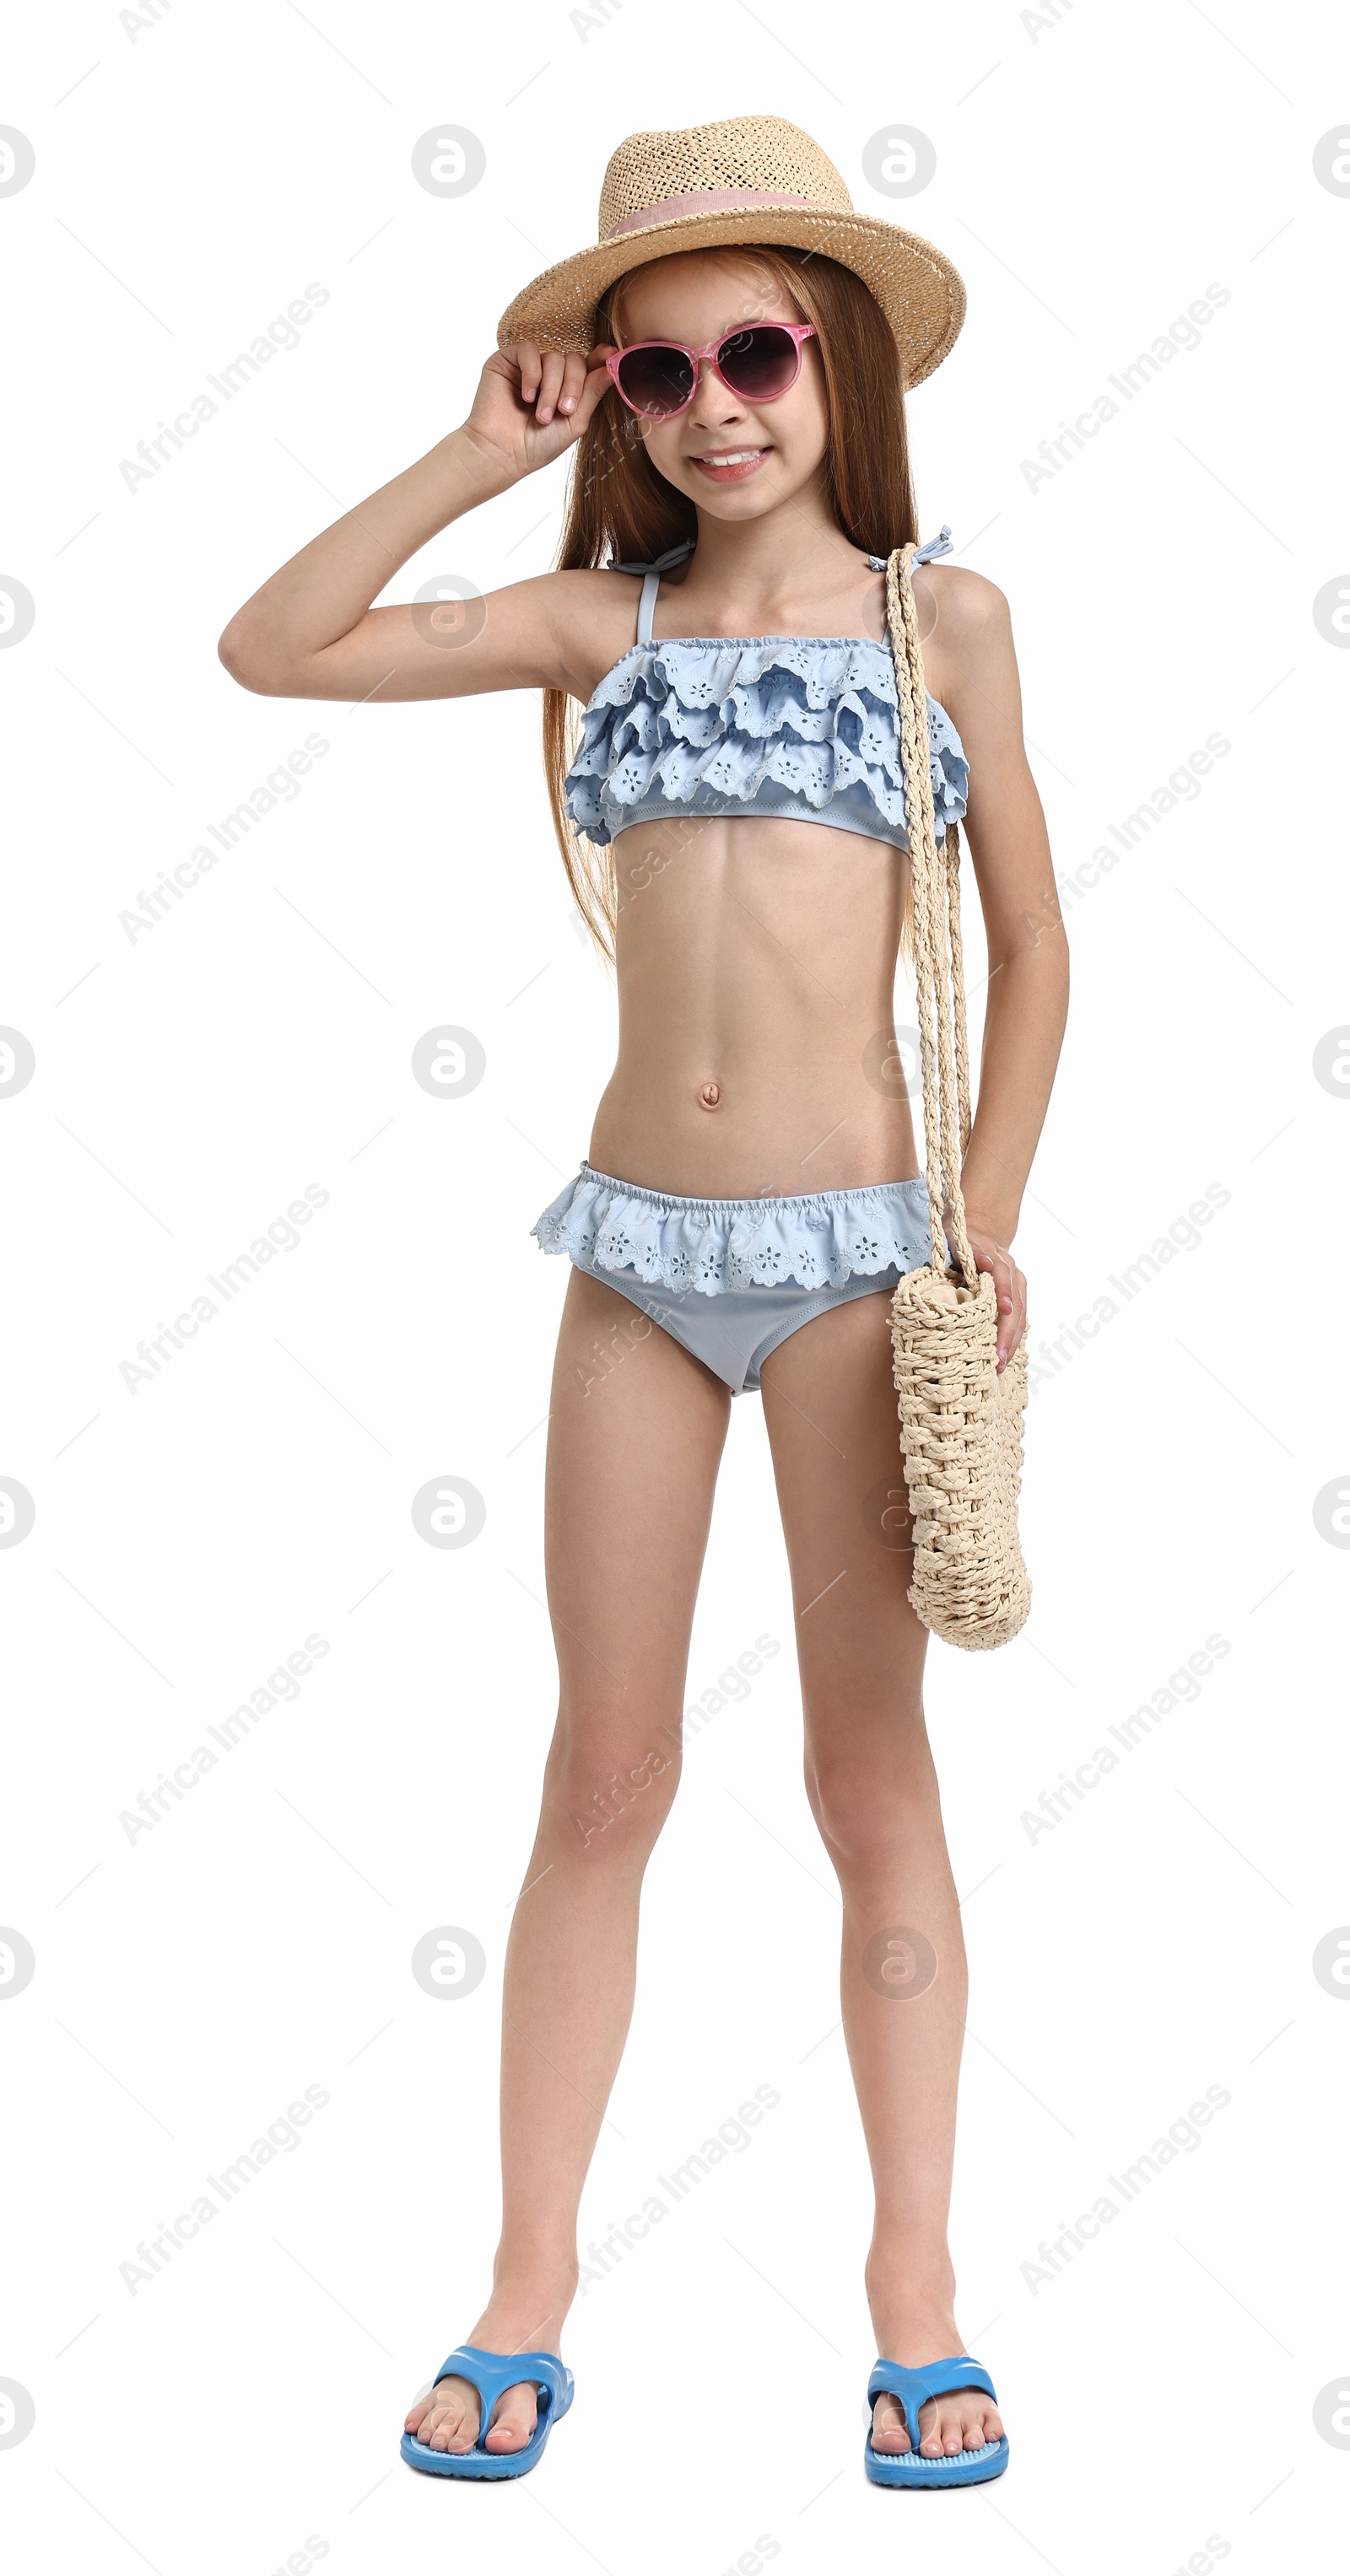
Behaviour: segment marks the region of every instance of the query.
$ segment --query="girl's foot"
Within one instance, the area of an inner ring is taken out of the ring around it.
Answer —
[[[999,2411],[985,2391],[975,2388],[947,2392],[925,2402],[919,2410],[919,2456],[930,2458],[949,2456],[999,2440],[1004,2430]],[[927,2363],[952,2357],[966,2351],[952,2315],[902,2318],[894,2310],[888,2322],[891,2339],[878,2341],[878,2352],[910,2369],[920,2369]],[[875,2400],[872,2425],[872,2446],[878,2453],[903,2453],[912,2448],[902,2405],[896,2397],[884,2393]]]
[[[406,2416],[404,2429],[426,2446],[440,2452],[463,2453],[472,2450],[478,2437],[479,2393],[465,2380],[452,2376],[438,2382],[426,2398],[416,2400]],[[524,2447],[536,2427],[537,2401],[533,2384],[519,2384],[506,2390],[495,2406],[483,2447],[494,2453],[514,2452]]]
[[[559,2354],[561,2326],[575,2288],[575,2271],[562,2295],[555,2297],[550,2308],[546,2296],[497,2291],[466,2340],[473,2347],[497,2353],[544,2350]],[[480,2403],[477,2390],[463,2378],[452,2376],[440,2380],[426,2397],[416,2399],[405,2417],[404,2429],[432,2450],[459,2454],[473,2449],[478,2437]],[[483,2447],[496,2454],[523,2450],[537,2423],[537,2392],[533,2382],[527,2381],[508,2387],[494,2405]]]

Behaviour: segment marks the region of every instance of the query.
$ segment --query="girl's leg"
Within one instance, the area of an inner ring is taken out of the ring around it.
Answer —
[[[540,1821],[515,1912],[505,1965],[501,2090],[503,2214],[490,2300],[465,2340],[491,2350],[559,2349],[560,2331],[577,2283],[576,2210],[631,2017],[641,1877],[678,1782],[682,1706],[693,1612],[731,1400],[726,1386],[612,1288],[572,1271],[555,1363],[546,1467],[546,1574],[560,1676],[559,1713],[545,1773]],[[478,2396],[462,2379],[447,2379],[409,2411],[406,2427],[434,2448],[462,2452],[477,2438]],[[535,2426],[535,2391],[527,2384],[508,2390],[494,2410],[487,2448],[518,2450]]]
[[[887,1295],[878,1293],[827,1312],[788,1338],[763,1366],[764,1403],[796,1603],[808,1797],[837,1874],[843,1899],[842,2003],[845,2035],[873,2173],[876,2217],[865,2279],[878,2353],[910,2367],[961,2353],[947,2227],[966,1992],[965,1950],[921,1700],[926,1633],[906,1600],[912,1560],[882,1542],[907,1535],[907,1501],[899,1452]],[[993,2402],[977,2390],[932,2399],[920,2410],[921,2452],[934,2457],[996,2438],[1002,2427]],[[902,2410],[893,2398],[880,2398],[872,2438],[879,2449],[909,2449]]]

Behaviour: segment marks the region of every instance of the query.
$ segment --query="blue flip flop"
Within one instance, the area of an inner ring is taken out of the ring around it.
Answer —
[[[499,2354],[464,2345],[447,2356],[432,2385],[451,2375],[465,2379],[479,2392],[480,2410],[478,2436],[470,2452],[452,2453],[431,2449],[405,2430],[400,2443],[401,2456],[412,2468],[440,2476],[495,2479],[520,2477],[534,2467],[542,2455],[553,2422],[570,2408],[574,2392],[573,2376],[556,2355],[540,2351]],[[539,2396],[536,2428],[525,2447],[513,2453],[490,2453],[482,2446],[494,2405],[507,2388],[523,2382],[533,2382]]]
[[[869,2408],[880,2394],[887,2393],[901,2400],[912,2447],[903,2453],[879,2453],[873,2448],[870,2422],[865,2449],[865,2470],[870,2481],[885,2485],[915,2489],[961,2485],[986,2481],[1003,2473],[1008,2464],[1009,2446],[1006,2435],[972,2450],[930,2458],[920,2455],[919,2407],[929,2398],[968,2387],[982,2389],[997,2403],[993,2382],[986,2370],[968,2355],[960,2355],[912,2370],[879,2357],[868,2382]]]

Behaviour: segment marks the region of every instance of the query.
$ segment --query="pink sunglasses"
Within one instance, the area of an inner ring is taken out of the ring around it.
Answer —
[[[699,364],[706,360],[722,384],[735,397],[753,406],[778,399],[792,387],[801,372],[801,343],[815,334],[815,325],[771,323],[745,327],[699,349],[668,341],[632,344],[608,357],[605,365],[624,403],[639,416],[660,422],[674,417],[691,403],[697,387]]]

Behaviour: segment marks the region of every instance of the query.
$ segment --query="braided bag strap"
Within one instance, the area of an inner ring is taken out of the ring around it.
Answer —
[[[959,903],[959,846],[954,825],[948,827],[943,854],[937,846],[928,741],[927,692],[911,573],[913,541],[892,552],[887,565],[888,630],[896,678],[907,828],[910,847],[914,958],[924,1112],[926,1174],[934,1268],[943,1268],[944,1223],[966,1286],[975,1289],[978,1275],[967,1232],[960,1171],[971,1123],[969,1061]]]
[[[960,910],[960,851],[959,826],[952,820],[947,826],[943,846],[945,865],[952,984],[959,1128],[959,1153],[963,1165],[972,1123],[969,1052]]]
[[[922,1622],[952,1645],[989,1650],[1017,1634],[1029,1613],[1030,1591],[1016,1527],[1027,1375],[1024,1339],[1003,1373],[996,1370],[997,1298],[991,1274],[977,1270],[968,1233],[960,1175],[971,1130],[970,1067],[959,894],[959,846],[955,825],[948,825],[941,853],[936,842],[923,660],[911,576],[914,547],[896,549],[887,564],[888,631],[894,656],[910,856],[914,959],[923,1089],[926,1176],[933,1250],[932,1263],[902,1276],[892,1303],[892,1337],[903,1463],[913,1516],[913,1572],[908,1597]],[[954,1260],[944,1267],[944,1221]]]

